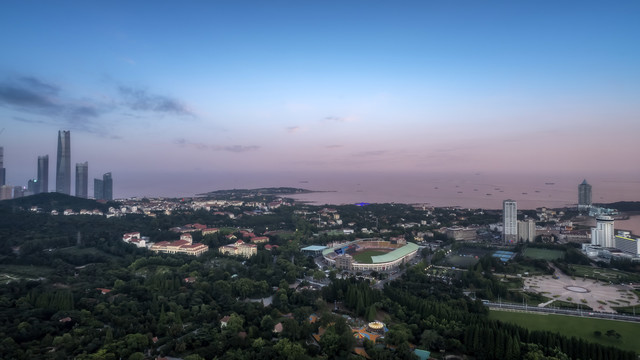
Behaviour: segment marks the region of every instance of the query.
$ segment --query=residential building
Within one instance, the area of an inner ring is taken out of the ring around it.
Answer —
[[[63,193],[69,195],[71,194],[71,166],[70,131],[59,131],[58,136],[57,162],[56,165],[56,192]]]
[[[471,241],[476,240],[477,236],[477,228],[468,228],[464,227],[454,226],[455,227],[450,227],[446,229],[446,233],[447,237],[452,238],[457,241]]]
[[[614,247],[614,219],[609,216],[598,216],[596,219],[596,227],[591,229],[591,245],[598,245],[605,248],[609,248]]]
[[[505,243],[514,243],[518,240],[517,225],[517,203],[513,200],[509,199],[503,201],[503,239]]]
[[[518,221],[518,237],[519,241],[524,242],[534,242],[536,235],[536,225],[534,219],[529,219],[524,221]]]
[[[38,156],[37,175],[37,180],[39,188],[38,189],[38,193],[45,193],[49,192],[49,186],[48,182],[49,176],[49,155],[44,155],[42,156]]]
[[[83,163],[77,163],[76,166],[75,197],[88,198],[88,161]]]
[[[239,240],[234,243],[222,246],[218,249],[221,254],[236,255],[244,257],[249,258],[257,254],[257,245],[253,244],[245,244],[243,240]]]
[[[590,208],[592,204],[592,186],[586,182],[585,178],[582,183],[578,187],[578,210],[586,209]]]

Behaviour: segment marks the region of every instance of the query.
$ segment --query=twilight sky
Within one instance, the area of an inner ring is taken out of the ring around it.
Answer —
[[[385,172],[608,172],[640,174],[640,163],[637,159],[640,112],[640,2],[470,1],[17,1],[4,1],[0,15],[0,144],[4,147],[7,182],[19,186],[36,175],[36,156],[50,154],[50,188],[54,188],[57,130],[71,130],[72,163],[88,161],[91,179],[105,172],[137,174],[261,171],[328,172],[380,171]]]

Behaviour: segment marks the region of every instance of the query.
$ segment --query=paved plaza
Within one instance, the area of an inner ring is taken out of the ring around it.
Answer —
[[[628,287],[620,285],[614,285],[591,279],[575,278],[566,275],[556,270],[557,280],[550,275],[529,277],[524,279],[524,287],[526,291],[539,293],[551,299],[586,305],[590,307],[595,311],[608,312],[615,312],[611,307],[622,307],[627,306],[640,305],[640,302],[636,294]],[[549,301],[543,306],[553,306],[553,301]]]

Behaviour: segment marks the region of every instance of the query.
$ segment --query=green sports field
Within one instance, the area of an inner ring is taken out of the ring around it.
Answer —
[[[364,251],[354,254],[353,257],[357,262],[365,264],[369,264],[373,262],[372,261],[371,257],[374,256],[383,255],[389,252],[390,251],[378,250],[364,250]]]
[[[535,259],[549,260],[553,260],[564,257],[564,251],[558,250],[545,249],[537,248],[529,248],[524,249],[523,255],[527,257]]]
[[[640,330],[640,324],[628,322],[557,315],[536,314],[517,312],[497,311],[491,310],[489,318],[510,323],[514,323],[529,329],[530,330],[545,330],[553,332],[557,332],[569,337],[573,336],[605,345],[633,351],[640,354],[640,342],[636,341]],[[621,335],[620,339],[606,336],[605,333],[612,328]],[[603,334],[598,337],[594,335],[594,331],[599,331]]]

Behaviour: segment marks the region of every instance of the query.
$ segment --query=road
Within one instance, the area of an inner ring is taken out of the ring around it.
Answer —
[[[588,311],[553,308],[540,308],[536,306],[530,306],[518,304],[503,303],[487,302],[483,304],[491,309],[502,310],[508,310],[545,313],[583,317],[605,319],[621,321],[640,322],[640,316],[596,312],[592,311]]]

